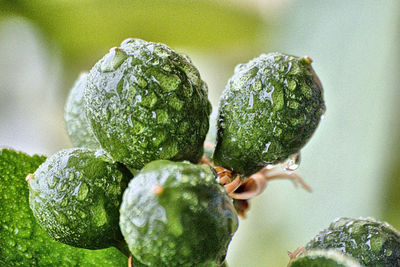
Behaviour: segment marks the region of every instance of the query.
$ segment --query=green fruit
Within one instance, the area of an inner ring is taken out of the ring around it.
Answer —
[[[297,258],[291,261],[288,265],[288,267],[361,267],[361,265],[351,257],[343,254],[335,250],[311,250],[306,253],[306,255]]]
[[[147,42],[139,39],[126,39],[120,47],[111,49],[91,70],[88,77],[88,84],[84,94],[87,116],[95,135],[103,148],[117,161],[121,162],[134,169],[140,169],[147,163],[156,159],[187,160],[194,162],[198,162],[202,156],[203,144],[209,125],[208,121],[211,110],[211,105],[207,98],[207,86],[201,79],[198,71],[187,57],[180,55],[164,44]]]
[[[220,101],[219,110],[217,144],[214,155],[214,160],[216,164],[248,176],[256,172],[267,165],[280,163],[293,154],[298,153],[315,131],[325,110],[322,85],[311,66],[311,59],[307,57],[300,58],[279,53],[272,53],[261,55],[245,64],[240,64],[235,68],[235,72],[228,82]]]
[[[226,194],[223,187],[216,182],[217,176],[214,170],[209,165],[194,165],[188,162],[174,162],[163,160],[148,163],[135,177],[130,183],[124,194],[121,208],[120,227],[131,252],[138,260],[147,265],[152,266],[206,266],[212,262],[220,263],[224,260],[228,244],[237,228],[238,222],[237,216],[231,200]]]
[[[65,107],[65,111],[64,116],[66,128],[68,134],[73,145],[77,147],[86,147],[95,149],[100,148],[100,145],[93,134],[90,126],[86,117],[84,106],[83,96],[87,81],[87,73],[82,73],[78,79],[75,83],[69,94]]]
[[[306,245],[306,249],[325,249],[330,248],[338,250],[357,259],[360,263],[366,266],[397,266],[400,262],[400,234],[391,226],[387,223],[378,221],[372,218],[360,218],[356,219],[346,218],[340,218],[331,223],[330,227],[320,232],[320,233]]]
[[[38,225],[29,206],[29,192],[27,183],[25,180],[26,175],[35,171],[40,164],[46,159],[42,156],[30,156],[20,152],[16,152],[12,150],[2,149],[0,152],[0,212],[1,216],[0,231],[0,266],[60,266],[64,267],[79,266],[106,266],[113,267],[117,266],[126,267],[127,263],[127,258],[120,252],[114,248],[93,251],[71,247],[55,241]]]
[[[49,158],[38,168],[29,182],[30,196],[30,207],[39,223],[55,240],[72,246],[91,249],[98,249],[113,246],[119,246],[123,239],[119,229],[119,208],[122,197],[122,193],[131,177],[130,173],[120,165],[114,164],[100,151],[96,151],[83,148],[75,148],[60,151]]]

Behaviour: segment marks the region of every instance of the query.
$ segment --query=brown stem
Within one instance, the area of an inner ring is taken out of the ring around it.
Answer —
[[[241,184],[241,179],[240,174],[237,174],[235,179],[231,182],[227,184],[224,185],[226,192],[229,194],[233,193]]]
[[[128,267],[134,267],[133,264],[132,259],[132,255],[130,255],[128,259]]]
[[[290,259],[291,260],[295,259],[298,255],[303,254],[303,256],[306,252],[306,249],[302,246],[298,247],[294,252],[287,251],[289,252],[287,252]]]

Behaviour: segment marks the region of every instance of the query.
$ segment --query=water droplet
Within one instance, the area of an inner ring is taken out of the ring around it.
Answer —
[[[134,133],[139,134],[143,132],[145,128],[145,126],[141,123],[137,121],[134,121],[133,124],[133,129]]]
[[[301,152],[294,154],[290,156],[289,157],[285,164],[285,170],[288,171],[295,171],[299,167],[301,160]]]
[[[151,108],[156,104],[158,99],[155,93],[154,92],[150,92],[150,93],[144,96],[143,95],[142,101],[142,105],[146,107]]]
[[[252,109],[253,107],[254,100],[253,99],[253,94],[250,94],[249,103],[249,109]]]
[[[276,90],[272,93],[272,97],[271,99],[273,106],[273,108],[276,112],[277,111],[281,110],[284,106],[284,98],[283,93],[277,90]]]
[[[201,85],[201,81],[199,73],[197,69],[192,64],[183,62],[182,65],[177,66],[185,73],[188,78],[194,85],[199,86]]]
[[[55,176],[53,176],[52,179],[50,179],[48,183],[48,187],[51,189],[54,189],[58,182],[59,182],[59,178]]]
[[[94,221],[94,222],[97,226],[101,226],[106,224],[107,222],[107,215],[102,202],[100,202],[95,206],[91,208],[92,214],[93,215],[92,217]]]
[[[175,96],[175,97],[173,96],[169,98],[168,105],[175,109],[175,110],[180,111],[182,108],[184,104],[184,102],[179,99]]]
[[[151,73],[152,74],[154,78],[153,80],[159,84],[164,91],[169,92],[176,90],[179,86],[181,82],[180,78],[177,75],[173,74],[169,75],[165,74],[162,72],[153,70]]]
[[[68,219],[67,218],[63,213],[56,210],[53,210],[54,215],[56,219],[60,224],[64,224],[64,225],[68,223]]]
[[[128,38],[126,39],[121,43],[121,47],[125,46],[136,41],[136,39],[132,38]]]
[[[262,88],[262,83],[260,79],[256,79],[253,83],[252,85],[252,89],[255,91],[260,91]]]
[[[67,187],[67,182],[66,184],[65,182],[61,184],[59,190],[59,192],[62,192],[66,190],[68,186]]]
[[[298,109],[300,105],[297,101],[293,100],[292,100],[287,103],[287,104],[289,108],[294,109]]]
[[[124,51],[118,48],[112,48],[109,53],[104,57],[102,62],[100,68],[102,72],[110,72],[116,70],[125,60],[128,56]]]
[[[157,122],[158,123],[162,124],[163,123],[167,123],[169,118],[168,115],[167,111],[165,110],[159,109],[161,110],[156,110]]]
[[[25,252],[27,250],[27,246],[24,244],[20,245],[16,248],[19,250],[23,252]]]
[[[310,98],[312,97],[312,90],[309,86],[305,85],[304,84],[301,88],[301,91],[304,96],[309,99]]]
[[[271,144],[271,142],[267,142],[269,143],[266,143],[265,148],[262,152],[263,154],[268,153],[269,148]]]
[[[8,243],[10,247],[16,246],[14,245],[16,244],[15,241],[12,239],[10,239]]]
[[[85,219],[87,215],[86,214],[84,211],[80,210],[78,210],[78,213],[81,219]]]
[[[296,81],[292,80],[290,80],[286,83],[288,83],[288,89],[292,91],[296,88]]]
[[[88,186],[84,183],[80,183],[82,184],[79,184],[77,188],[76,187],[75,191],[78,190],[77,193],[77,198],[79,201],[83,201],[87,197],[89,190]]]
[[[166,139],[166,134],[163,132],[159,132],[152,140],[152,144],[157,147],[158,146]]]
[[[163,146],[163,150],[161,151],[160,152],[160,158],[163,159],[168,159],[172,158],[179,152],[177,144],[174,142]]]
[[[61,200],[60,205],[62,207],[66,207],[68,204],[68,198],[65,197],[65,195],[63,195]]]

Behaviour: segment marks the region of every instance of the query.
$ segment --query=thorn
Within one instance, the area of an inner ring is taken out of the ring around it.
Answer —
[[[314,61],[308,56],[305,56],[303,57],[305,61],[306,62],[310,64]]]
[[[117,47],[113,47],[109,49],[109,52],[117,51],[120,49]]]
[[[26,177],[25,180],[27,180],[25,181],[29,183],[31,179],[35,178],[34,177],[34,174],[29,173]]]
[[[162,186],[158,184],[157,184],[153,186],[152,191],[154,194],[158,196],[162,194],[164,190],[163,186]]]

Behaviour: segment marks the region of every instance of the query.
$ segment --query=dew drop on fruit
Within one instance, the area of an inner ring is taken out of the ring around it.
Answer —
[[[114,48],[105,56],[103,61],[100,67],[102,72],[109,72],[113,71],[119,67],[125,60],[128,57],[126,53],[120,49],[116,48]]]
[[[284,167],[286,171],[293,171],[297,170],[300,165],[301,159],[301,153],[299,152],[290,156],[289,157],[285,164],[285,167]]]
[[[89,190],[88,186],[84,183],[80,184],[79,185],[77,188],[78,192],[77,193],[77,199],[81,201],[82,201],[86,198],[89,191]]]

